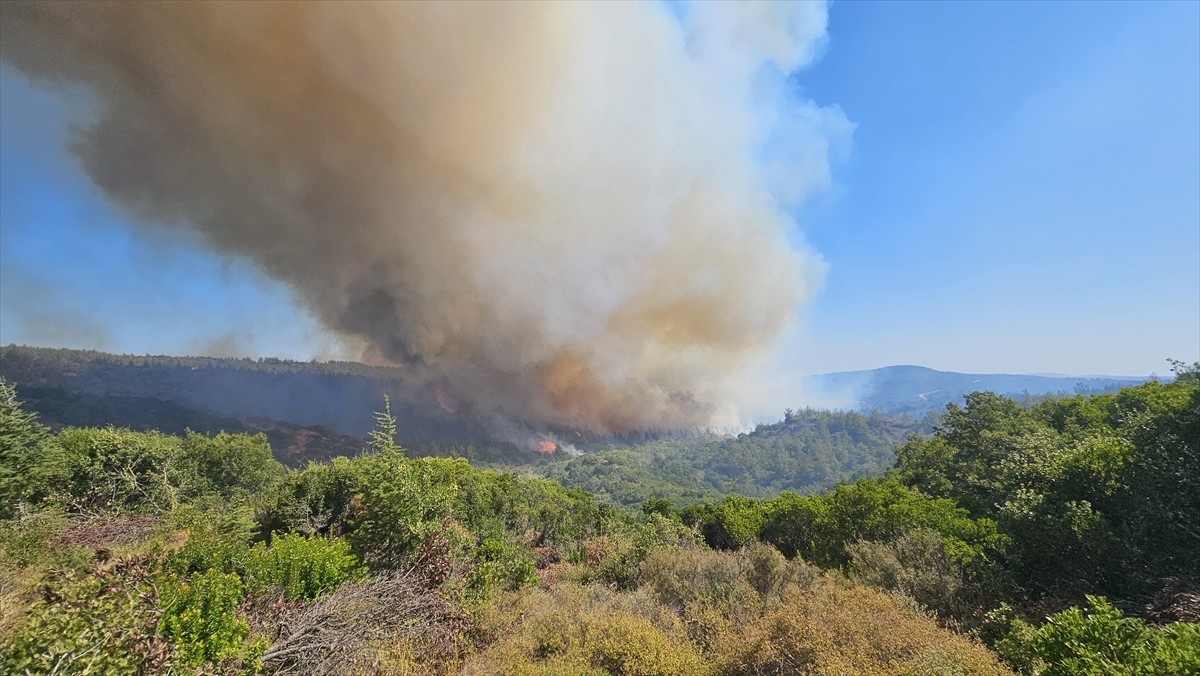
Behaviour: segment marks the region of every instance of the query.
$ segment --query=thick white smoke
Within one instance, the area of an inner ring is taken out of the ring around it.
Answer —
[[[631,3],[356,3],[4,2],[2,10],[2,56],[36,81],[77,81],[89,86],[102,105],[95,123],[78,131],[72,148],[98,187],[147,227],[195,229],[216,252],[247,258],[294,289],[302,304],[330,330],[365,342],[371,357],[408,366],[413,382],[454,401],[456,411],[607,431],[703,425],[738,408],[739,376],[769,350],[824,272],[820,258],[797,251],[787,207],[829,183],[830,155],[852,132],[841,111],[798,99],[787,75],[813,60],[825,36],[826,8],[822,3],[697,3],[676,15],[668,5]]]

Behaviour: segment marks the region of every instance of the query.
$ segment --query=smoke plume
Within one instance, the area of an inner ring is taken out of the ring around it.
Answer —
[[[627,3],[372,3],[3,2],[2,58],[38,83],[84,85],[99,102],[95,120],[74,132],[71,149],[98,187],[142,226],[192,230],[217,253],[245,258],[292,288],[300,304],[330,330],[366,345],[369,359],[404,365],[413,384],[471,414],[606,431],[706,425],[738,408],[739,376],[766,354],[824,271],[819,257],[800,251],[787,208],[828,183],[830,157],[852,130],[840,111],[801,100],[787,76],[816,57],[825,34],[826,8],[820,3],[739,4],[704,3],[683,7]]]

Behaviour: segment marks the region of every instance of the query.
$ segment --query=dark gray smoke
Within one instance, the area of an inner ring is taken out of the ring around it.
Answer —
[[[3,2],[2,58],[37,82],[82,82],[97,96],[101,113],[74,136],[72,150],[99,188],[146,227],[194,229],[215,252],[246,258],[293,289],[302,304],[328,329],[363,345],[367,358],[406,366],[414,385],[453,402],[462,413],[609,431],[713,424],[738,412],[747,393],[741,375],[763,359],[822,273],[823,264],[790,244],[787,205],[828,182],[829,149],[851,133],[842,113],[791,98],[786,74],[811,60],[825,33],[823,4],[696,4],[679,19],[665,5],[622,3],[367,3]]]

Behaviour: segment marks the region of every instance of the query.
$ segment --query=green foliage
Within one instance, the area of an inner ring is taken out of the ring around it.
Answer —
[[[515,591],[524,586],[536,583],[535,559],[530,551],[526,548],[498,537],[488,537],[477,548],[474,564],[466,575],[466,587],[469,597],[478,600],[488,598],[494,590]]]
[[[850,558],[850,575],[855,580],[874,587],[903,593],[944,618],[963,618],[970,609],[961,595],[964,584],[964,574],[961,566],[946,554],[945,542],[938,532],[926,530],[917,530],[905,534],[891,543],[863,541],[847,545],[847,552]]]
[[[162,669],[169,663],[168,651],[156,634],[155,628],[160,610],[155,587],[150,581],[148,572],[140,562],[131,562],[111,571],[96,574],[64,573],[49,580],[42,600],[31,606],[26,619],[0,647],[0,663],[6,673],[80,673],[135,674]]]
[[[1022,671],[1049,676],[1105,676],[1115,674],[1133,676],[1182,676],[1195,673],[1200,667],[1200,625],[1192,623],[1175,623],[1162,630],[1147,628],[1140,620],[1125,617],[1103,597],[1087,596],[1088,608],[1073,607],[1053,615],[1037,628],[1019,619],[1015,620],[1008,635],[996,644],[997,649],[1004,658]]]
[[[178,438],[154,432],[136,432],[110,428],[71,428],[62,431],[56,438],[66,454],[67,474],[60,496],[72,510],[87,514],[95,514],[103,511],[132,512],[147,510],[165,511],[178,504],[181,466],[181,444]]]
[[[290,473],[263,498],[258,518],[263,537],[273,532],[296,532],[304,534],[326,533],[339,534],[347,529],[352,502],[362,482],[361,470],[366,466],[361,460],[357,461],[339,457],[326,464],[312,463],[302,471]]]
[[[685,522],[698,525],[705,540],[710,546],[725,549],[736,549],[748,544],[757,538],[767,517],[762,501],[731,495],[716,503],[683,509],[682,517]]]
[[[51,543],[51,538],[69,529],[70,521],[60,509],[52,508],[46,508],[34,511],[21,510],[13,519],[0,521],[0,550],[7,559],[21,567],[50,561],[57,550]]]
[[[283,478],[286,469],[273,458],[270,447],[264,434],[253,435],[220,433],[211,437],[188,431],[182,442],[182,461],[195,476],[189,491],[195,494],[214,493],[228,499],[238,496],[252,495],[268,489]]]
[[[52,485],[65,471],[61,451],[50,437],[46,428],[38,423],[36,416],[24,410],[17,399],[15,389],[0,377],[0,520],[13,516],[21,503],[37,503],[48,496]]]
[[[442,480],[445,476],[438,464],[448,461],[434,460],[410,460],[394,450],[360,460],[365,464],[362,475],[361,492],[355,498],[351,508],[350,530],[346,536],[356,554],[375,569],[397,568],[405,562],[423,540],[438,531],[451,510],[457,485]]]
[[[1097,591],[1119,599],[1154,594],[1166,578],[1195,577],[1195,553],[1200,550],[1200,532],[1195,529],[1195,515],[1200,512],[1200,384],[1182,377],[1174,383],[1151,382],[1110,394],[1045,401],[1029,409],[1018,408],[1012,400],[985,394],[969,395],[965,408],[951,407],[931,440],[914,439],[898,450],[897,474],[906,485],[960,503],[975,517],[995,520],[1006,540],[1001,554],[1010,580],[1019,581],[1028,597],[1047,595],[1076,599]]]
[[[139,432],[109,428],[67,428],[54,439],[63,452],[65,468],[62,477],[54,482],[55,496],[74,511],[86,514],[103,512],[168,511],[182,500],[212,494],[226,500],[263,491],[282,478],[284,470],[272,457],[264,436],[220,433],[212,438],[190,432],[184,439],[155,432]]]
[[[267,584],[279,586],[288,600],[310,600],[335,589],[342,583],[357,576],[360,571],[359,563],[344,540],[339,538],[311,537],[292,534],[275,538],[269,547],[264,543],[257,544],[252,549],[244,576],[258,585]]]
[[[597,580],[620,589],[629,589],[639,585],[642,562],[651,554],[658,551],[677,551],[697,546],[701,537],[695,530],[678,520],[665,517],[657,513],[646,515],[644,522],[634,524],[617,538],[606,539],[597,559],[584,576],[585,581]]]
[[[802,496],[786,493],[763,504],[766,515],[760,534],[763,540],[774,545],[787,555],[799,555],[824,567],[838,567],[847,563],[846,545],[860,540],[891,541],[914,529],[932,530],[942,534],[948,555],[957,560],[968,561],[978,556],[999,539],[993,523],[986,519],[973,519],[952,499],[931,497],[902,485],[897,478],[890,476],[878,479],[863,479],[850,484],[843,484],[823,496]]]
[[[238,576],[211,569],[204,573],[194,575],[189,578],[166,580],[162,585],[162,613],[159,623],[159,632],[173,644],[180,663],[187,666],[198,667],[207,663],[217,663],[228,657],[238,656],[249,647],[251,653],[260,652],[264,645],[245,646],[249,628],[246,622],[237,616],[237,609],[244,588]],[[252,663],[260,655],[254,654],[247,656]]]
[[[815,492],[856,477],[883,473],[892,461],[894,447],[925,426],[912,418],[892,419],[877,415],[807,409],[789,412],[784,420],[735,437],[704,436],[675,440],[662,440],[623,448],[614,446],[547,466],[544,474],[565,485],[579,488],[621,505],[638,505],[650,499],[667,499],[680,506],[717,500],[734,486],[740,494],[766,498],[782,491]]]

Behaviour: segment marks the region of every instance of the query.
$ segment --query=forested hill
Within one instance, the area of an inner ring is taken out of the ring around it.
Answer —
[[[1108,392],[1144,381],[1148,378],[1111,376],[1079,376],[1003,374],[976,374],[940,371],[920,366],[900,365],[868,370],[830,373],[807,377],[808,390],[832,408],[848,408],[894,415],[906,413],[919,417],[930,411],[940,411],[948,403],[959,403],[968,392],[987,391],[1014,397],[1033,397]]]
[[[180,434],[185,431],[266,433],[277,459],[291,466],[360,452],[384,393],[394,393],[396,370],[351,363],[304,363],[274,360],[117,356],[98,352],[9,346],[0,349],[0,375],[13,383],[22,402],[52,428],[105,425]],[[616,504],[635,505],[655,496],[688,505],[729,492],[764,497],[786,490],[813,492],[845,480],[882,473],[894,460],[894,448],[914,433],[931,431],[929,420],[809,409],[786,412],[782,420],[736,436],[698,434],[687,438],[601,441],[579,445],[586,453],[573,457],[562,452],[544,455],[493,439],[467,422],[421,402],[392,398],[401,441],[412,456],[460,456],[488,466],[521,467],[593,493]]]
[[[882,474],[895,461],[895,449],[914,434],[932,432],[931,420],[919,420],[906,416],[891,418],[880,415],[806,409],[797,411],[787,410],[783,420],[734,436],[703,436],[687,439],[662,440],[629,447],[611,447],[542,468],[545,474],[568,486],[578,487],[619,504],[637,504],[651,498],[667,498],[678,504],[688,504],[724,493],[735,493],[746,496],[769,497],[786,490],[808,493],[824,490],[841,481]]]
[[[405,434],[445,439],[464,434],[462,421],[449,421],[434,402],[418,402],[397,386],[400,369],[370,366],[351,362],[295,362],[290,360],[120,355],[87,350],[53,349],[11,345],[0,347],[0,376],[17,385],[25,397],[35,388],[42,399],[52,399],[64,393],[105,398],[142,397],[176,404],[178,415],[218,414],[224,416],[253,417],[309,426],[324,426],[340,434],[363,437],[373,425],[372,412],[379,409],[385,393],[394,399],[396,415]],[[41,413],[38,403],[30,406]],[[120,426],[124,421],[110,420]]]

